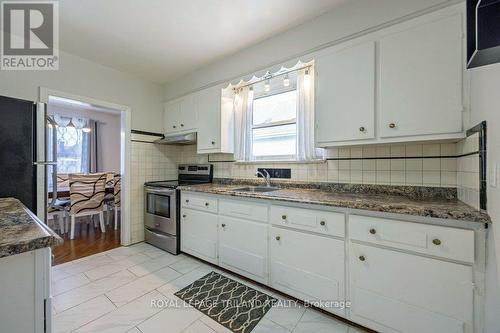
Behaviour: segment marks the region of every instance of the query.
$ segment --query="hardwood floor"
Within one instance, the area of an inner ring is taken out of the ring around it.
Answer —
[[[64,243],[58,246],[52,247],[52,252],[54,256],[53,265],[57,265],[91,255],[106,251],[120,246],[120,227],[116,230],[114,230],[113,222],[106,226],[106,232],[102,233],[99,227],[95,229],[91,223],[81,222],[83,223],[76,223],[75,230],[75,238],[71,240],[68,232],[64,235],[59,235],[64,239]]]

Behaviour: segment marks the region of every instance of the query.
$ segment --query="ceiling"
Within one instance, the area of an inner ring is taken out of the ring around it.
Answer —
[[[60,2],[60,49],[93,61],[122,71],[129,72],[154,82],[163,83],[175,79],[224,57],[300,24],[330,10],[346,0],[142,0],[65,0]]]

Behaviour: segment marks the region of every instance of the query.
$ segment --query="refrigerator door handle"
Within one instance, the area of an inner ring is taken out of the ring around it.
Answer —
[[[35,109],[35,131],[36,135],[33,164],[36,169],[37,197],[37,215],[42,221],[46,222],[47,202],[46,173],[47,163],[51,163],[45,159],[47,159],[46,154],[46,103],[37,102]]]
[[[51,165],[57,165],[57,162],[45,161],[37,161],[32,163],[34,164],[32,165],[38,165],[42,166]]]

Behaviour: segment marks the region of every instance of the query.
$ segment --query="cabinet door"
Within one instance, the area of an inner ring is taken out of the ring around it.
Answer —
[[[200,92],[196,96],[196,106],[198,114],[198,121],[199,125],[198,128],[197,147],[198,151],[217,150],[221,148],[221,91],[217,86],[212,88],[206,89]]]
[[[433,332],[438,333],[460,333],[472,331],[473,292],[472,283],[472,267],[375,247],[352,243],[351,248],[350,264],[351,294],[351,316],[354,321],[372,328],[378,331],[393,331],[409,333]]]
[[[374,121],[375,117],[375,43],[372,41],[338,50],[320,57],[316,60],[316,108],[317,140],[319,144],[329,142],[355,140],[370,139],[375,137]]]
[[[164,115],[164,130],[166,134],[170,133],[174,133],[178,131],[179,131],[179,100],[174,100],[176,101],[172,101],[165,104]]]
[[[198,257],[211,263],[217,264],[217,215],[208,213],[184,208],[182,209],[181,228],[181,250],[194,256]]]
[[[454,133],[462,131],[462,78],[464,65],[462,37],[462,20],[460,14],[416,26],[387,36],[380,40],[380,108],[380,133],[382,137],[389,137]]]
[[[196,128],[197,124],[198,117],[198,113],[195,106],[195,99],[194,94],[190,94],[181,98],[179,102],[179,116],[178,120],[179,122],[178,126],[181,131],[192,130]]]
[[[270,232],[271,273],[270,277],[272,287],[303,300],[310,301],[341,301],[344,297],[344,241],[327,237],[279,228],[271,227]],[[324,303],[325,310],[342,315],[344,315],[344,309],[340,307],[332,307]]]
[[[219,223],[220,227],[219,262],[220,266],[231,270],[262,283],[268,283],[267,264],[268,241],[267,232],[267,224],[249,221],[236,218],[219,216]]]

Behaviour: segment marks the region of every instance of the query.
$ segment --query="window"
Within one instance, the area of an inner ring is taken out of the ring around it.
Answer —
[[[295,84],[291,84],[287,87],[283,87],[283,77],[277,77],[269,82],[269,91],[265,92],[265,86],[266,82],[254,85],[254,96],[252,112],[251,136],[252,144],[252,154],[254,159],[259,160],[294,160],[296,155],[297,145],[297,93]]]
[[[47,152],[48,160],[52,160],[52,140],[55,129],[57,132],[57,174],[83,173],[89,173],[88,152],[88,142],[89,144],[88,134],[82,128],[78,129],[74,127],[70,126],[65,127],[61,126],[54,127],[49,127],[47,134]],[[49,174],[48,181],[48,188],[52,188],[52,176],[53,168],[48,169]]]
[[[65,174],[72,173],[88,173],[89,169],[88,162],[88,144],[87,133],[80,129],[70,126],[65,127],[57,126],[57,172]],[[51,156],[52,152],[52,146],[50,143],[52,142],[53,128],[49,131],[48,144],[48,155]]]
[[[315,161],[324,159],[323,149],[315,147],[314,134],[315,121],[314,116],[314,72],[311,64],[295,70],[270,77],[269,71],[267,77],[250,85],[237,87],[234,95],[235,145],[234,157],[236,161]]]

